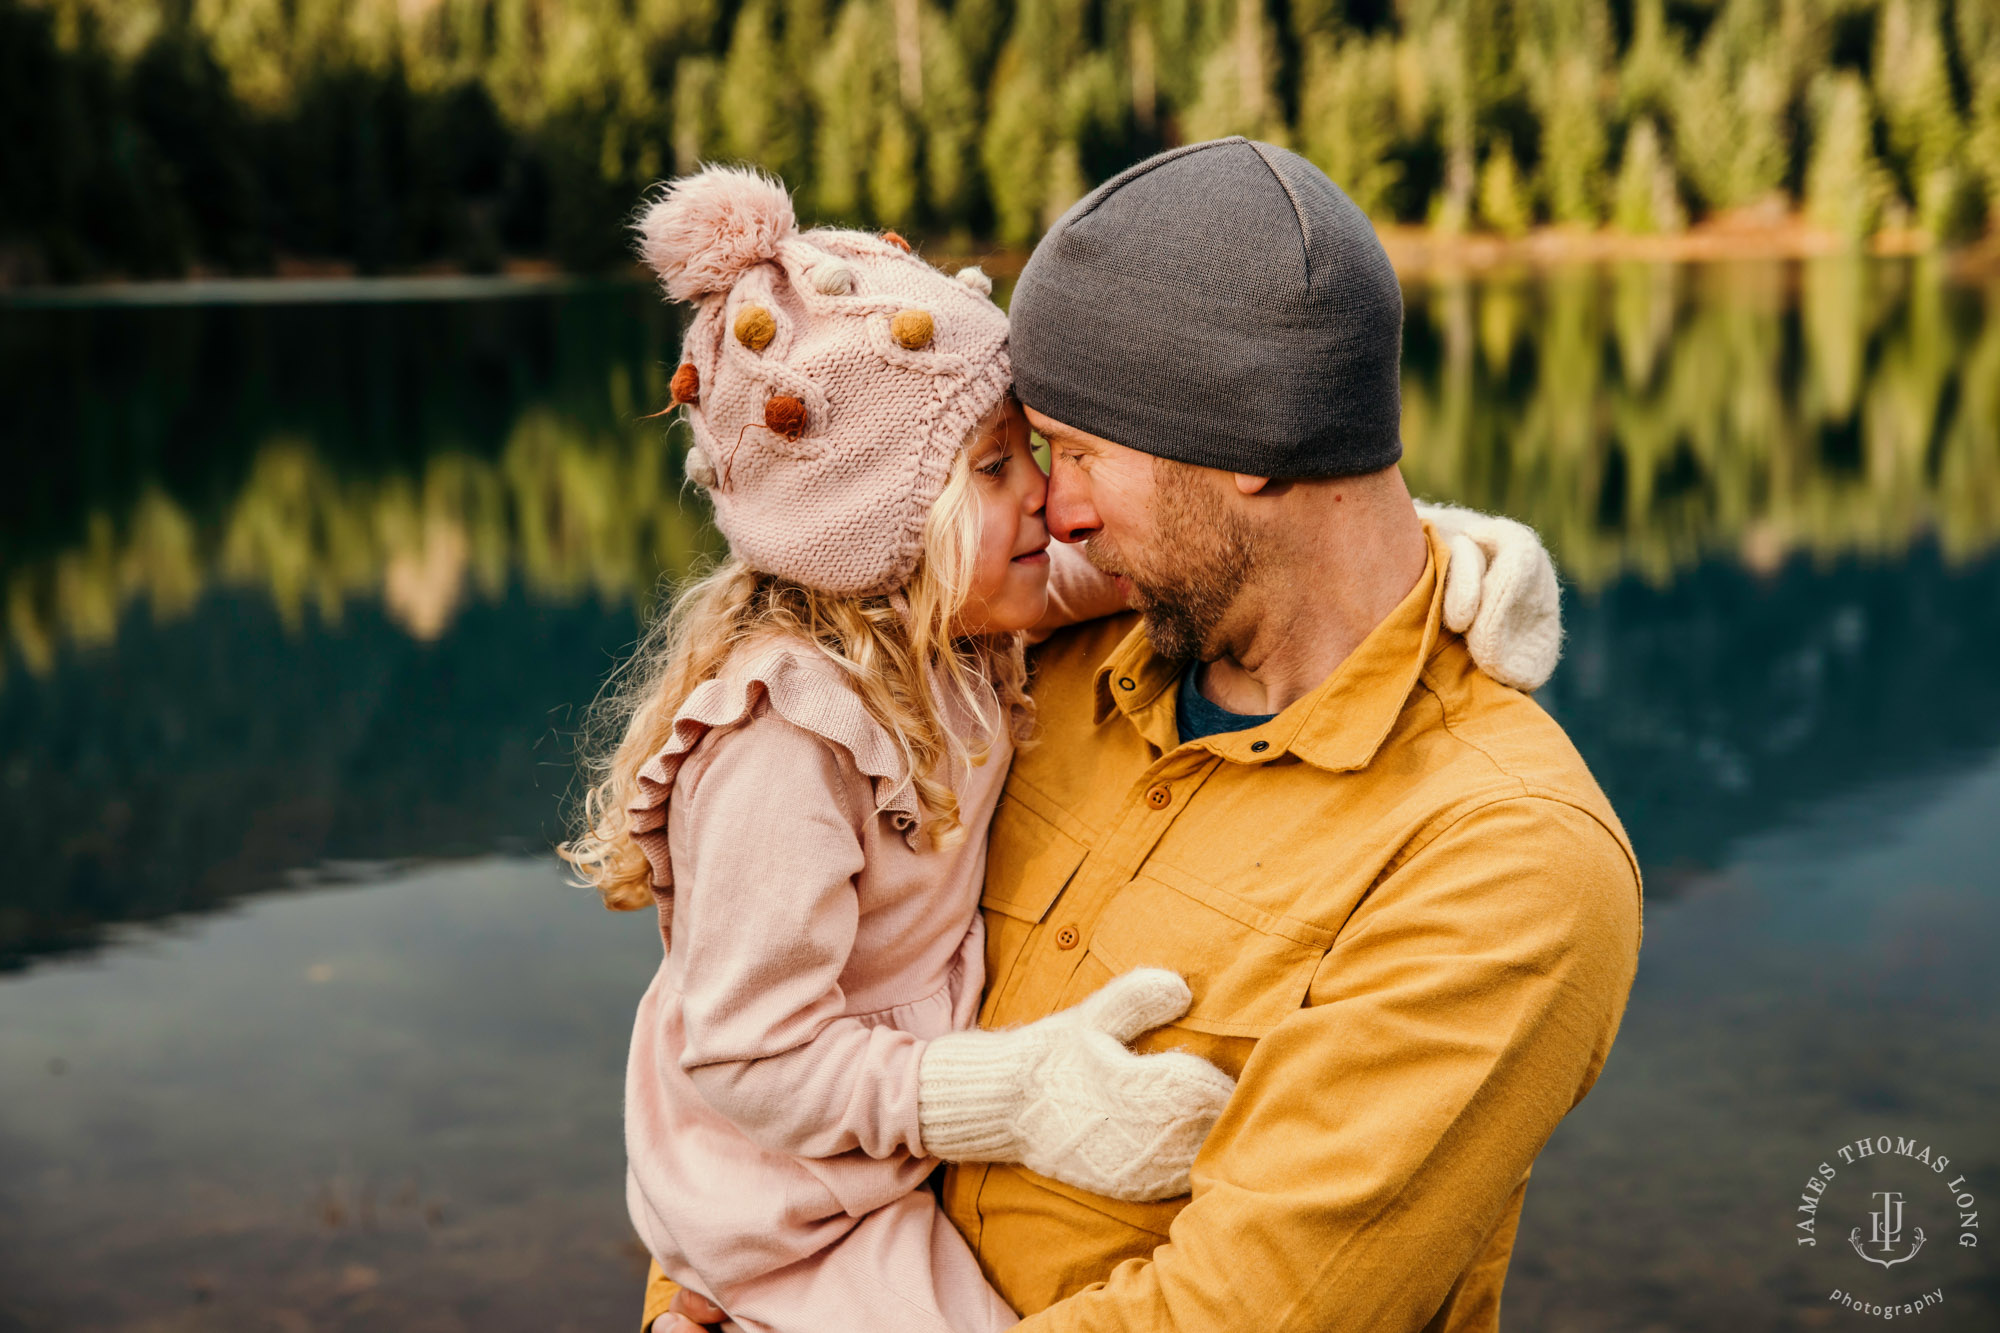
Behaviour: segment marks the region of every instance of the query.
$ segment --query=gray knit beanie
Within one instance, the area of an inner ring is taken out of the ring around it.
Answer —
[[[1403,305],[1396,276],[1367,218],[1326,175],[1302,157],[1278,147],[1235,137],[1165,151],[1105,182],[1068,211],[1039,243],[1016,286],[1009,309],[1016,392],[1024,403],[1072,427],[1151,454],[1225,470],[1286,478],[1351,476],[1384,468],[1401,458],[1399,370]]]

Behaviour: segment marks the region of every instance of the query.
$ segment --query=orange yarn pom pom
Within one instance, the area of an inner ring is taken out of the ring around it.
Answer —
[[[799,440],[806,428],[806,407],[800,399],[786,394],[768,399],[765,410],[765,423],[769,429],[789,442]]]
[[[896,231],[891,230],[882,233],[882,239],[906,253],[910,253],[912,248],[909,242]]]
[[[695,402],[699,396],[700,380],[696,367],[691,363],[682,363],[673,375],[670,382],[670,391],[673,404],[679,406]]]
[[[752,352],[761,352],[773,339],[777,330],[774,317],[768,309],[759,305],[749,305],[741,309],[734,323],[734,334],[739,341]]]
[[[930,344],[934,334],[934,324],[932,316],[928,312],[918,309],[906,309],[897,313],[892,319],[890,325],[891,335],[897,343],[909,350],[918,350]]]

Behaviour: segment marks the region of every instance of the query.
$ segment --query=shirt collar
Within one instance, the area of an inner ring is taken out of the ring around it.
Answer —
[[[1389,735],[1439,638],[1447,550],[1426,523],[1427,564],[1413,588],[1326,680],[1260,727],[1197,739],[1192,743],[1235,763],[1258,764],[1289,754],[1328,771],[1349,771],[1366,767]],[[1143,736],[1164,752],[1178,746],[1173,693],[1184,665],[1155,655],[1141,625],[1135,627],[1097,670],[1094,680],[1094,721],[1100,725],[1115,711],[1125,714]]]

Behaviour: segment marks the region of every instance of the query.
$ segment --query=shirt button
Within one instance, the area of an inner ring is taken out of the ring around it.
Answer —
[[[1120,688],[1128,691],[1135,688],[1135,681],[1129,677],[1121,677],[1118,682]]]
[[[1171,788],[1164,784],[1153,786],[1146,794],[1146,800],[1151,807],[1157,810],[1166,808],[1172,801]]]
[[[1079,942],[1079,933],[1074,926],[1064,926],[1056,933],[1056,942],[1060,950],[1070,950],[1076,947]]]
[[[1250,749],[1254,752],[1261,753],[1269,749],[1269,741],[1259,740],[1251,744]]]

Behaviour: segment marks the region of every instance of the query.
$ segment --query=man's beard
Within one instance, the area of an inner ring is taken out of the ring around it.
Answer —
[[[1255,564],[1250,525],[1199,479],[1194,467],[1155,456],[1153,463],[1155,480],[1154,527],[1143,556],[1112,551],[1101,534],[1085,542],[1085,556],[1102,572],[1125,577],[1132,589],[1132,606],[1142,614],[1145,631],[1156,653],[1171,660],[1209,659],[1220,653],[1220,644],[1212,641],[1215,631],[1245,584]]]

